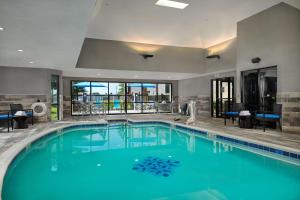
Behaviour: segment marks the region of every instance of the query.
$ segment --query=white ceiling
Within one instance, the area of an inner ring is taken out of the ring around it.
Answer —
[[[4,31],[0,31],[0,66],[32,67],[53,68],[74,68],[76,64],[87,30],[90,17],[95,4],[96,0],[0,0],[0,26],[6,27]],[[17,52],[18,49],[23,49],[23,52]],[[28,62],[33,61],[35,62],[32,64]]]
[[[99,39],[104,39],[167,45],[205,48],[229,39],[236,37],[236,26],[237,22],[272,6],[283,0],[178,0],[178,1],[191,4],[186,9],[182,10],[172,8],[157,6],[155,4],[157,0],[103,0],[101,10],[92,20],[88,30],[87,37]],[[285,2],[300,8],[300,0],[285,0]]]
[[[5,27],[5,31],[0,31],[0,66],[52,68],[63,70],[66,76],[80,76],[97,77],[96,73],[101,73],[100,77],[113,78],[121,78],[146,79],[151,76],[157,79],[169,79],[176,80],[194,77],[200,74],[171,73],[105,70],[74,69],[85,37],[146,43],[193,47],[206,47],[223,41],[236,36],[236,22],[280,2],[282,0],[179,0],[191,4],[185,10],[179,10],[155,5],[156,0],[102,0],[67,0],[0,0],[0,26]],[[300,0],[286,0],[285,2],[300,8]],[[25,52],[16,52],[22,48]]]

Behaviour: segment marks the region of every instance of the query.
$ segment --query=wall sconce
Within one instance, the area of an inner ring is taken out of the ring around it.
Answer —
[[[210,59],[211,59],[215,58],[220,59],[220,55],[210,55],[205,58]]]
[[[144,59],[153,58],[155,56],[152,54],[140,54]]]
[[[256,57],[251,60],[251,61],[253,64],[260,63],[261,59],[262,58]]]

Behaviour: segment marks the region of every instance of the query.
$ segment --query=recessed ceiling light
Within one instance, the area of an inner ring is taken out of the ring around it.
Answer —
[[[22,49],[20,49],[16,51],[20,52],[24,52],[23,51]]]
[[[32,64],[35,62],[33,61],[28,62],[31,64]]]
[[[168,7],[180,9],[182,9],[186,8],[189,4],[175,1],[169,0],[158,0],[156,3],[156,5]]]
[[[5,29],[5,28],[0,26],[0,31],[4,31]]]

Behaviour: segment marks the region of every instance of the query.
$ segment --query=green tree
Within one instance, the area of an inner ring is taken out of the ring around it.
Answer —
[[[118,91],[118,95],[124,95],[125,91],[125,84],[123,83],[119,83]]]

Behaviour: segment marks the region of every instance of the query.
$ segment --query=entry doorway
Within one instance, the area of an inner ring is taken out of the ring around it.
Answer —
[[[223,112],[224,114],[225,110],[229,110],[230,106],[233,102],[234,92],[234,77],[226,77],[224,78],[220,78],[211,80],[211,116],[214,117],[218,118],[223,117]]]
[[[52,75],[51,78],[51,121],[55,121],[59,120],[59,101],[60,103],[59,96],[59,76],[57,75]]]
[[[241,72],[242,80],[242,92],[241,90],[242,97],[242,101],[245,105],[246,109],[250,110],[252,112],[259,110],[272,111],[274,102],[276,104],[277,88],[277,68],[276,66],[270,67],[252,70],[246,71]]]

